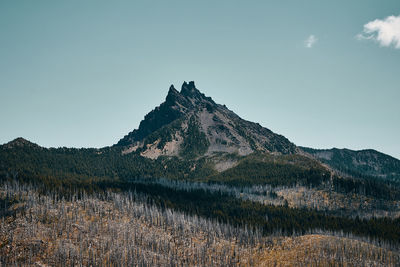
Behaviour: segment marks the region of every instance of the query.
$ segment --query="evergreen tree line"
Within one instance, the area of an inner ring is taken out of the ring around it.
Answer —
[[[133,178],[158,178],[163,177],[176,180],[202,181],[227,184],[234,186],[246,187],[254,185],[289,186],[303,185],[314,187],[325,187],[332,184],[333,191],[347,193],[355,193],[388,200],[400,200],[400,190],[398,184],[361,177],[361,179],[337,177],[332,178],[330,173],[319,165],[312,161],[296,155],[286,155],[263,160],[266,156],[251,156],[240,161],[238,165],[221,173],[216,172],[212,167],[211,163],[206,159],[190,160],[182,160],[177,158],[161,157],[155,160],[148,159],[134,153],[122,155],[119,147],[99,149],[74,149],[68,148],[48,149],[37,147],[17,147],[9,150],[3,146],[0,150],[0,179],[17,178],[26,181],[38,181],[50,184],[54,183],[58,185],[85,181],[89,184],[93,181],[113,179],[114,180],[129,180]]]

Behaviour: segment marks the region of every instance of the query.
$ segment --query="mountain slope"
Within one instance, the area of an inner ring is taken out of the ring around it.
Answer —
[[[270,152],[281,154],[292,154],[297,152],[296,146],[283,136],[277,134],[255,123],[247,121],[239,117],[225,106],[216,103],[210,98],[201,93],[195,86],[194,82],[184,82],[180,93],[171,85],[165,102],[146,115],[139,128],[131,132],[119,141],[116,146],[124,147],[124,153],[139,152],[142,156],[155,159],[162,155],[188,157],[209,156],[221,152],[242,155],[247,155],[255,151]]]
[[[390,181],[400,182],[400,160],[372,149],[355,151],[348,149],[339,149],[335,148],[331,149],[316,149],[301,147],[302,150],[308,153],[318,160],[328,165],[334,169],[342,173],[357,177],[364,176],[377,178]]]
[[[0,265],[45,265],[75,265],[79,262],[88,265],[110,264],[143,265],[249,266],[292,265],[302,262],[307,265],[333,265],[337,262],[350,265],[399,266],[398,246],[400,238],[400,186],[383,180],[399,170],[397,163],[383,154],[373,151],[362,152],[360,156],[353,151],[320,151],[297,147],[285,138],[257,124],[242,119],[223,105],[219,105],[196,89],[194,82],[184,83],[180,92],[171,86],[165,102],[145,116],[138,129],[131,132],[113,146],[101,148],[43,148],[20,137],[0,147],[0,216],[4,219],[0,227]]]

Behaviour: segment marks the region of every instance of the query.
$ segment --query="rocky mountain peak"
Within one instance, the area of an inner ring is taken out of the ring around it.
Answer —
[[[200,93],[198,89],[195,86],[195,85],[194,81],[190,81],[188,84],[185,80],[181,88],[181,94],[185,96],[191,96],[198,95]]]
[[[167,97],[170,95],[179,95],[179,94],[178,90],[176,90],[173,84],[172,84],[169,89]]]
[[[140,124],[138,129],[131,132],[119,141],[117,145],[125,147],[124,153],[129,153],[135,151],[140,151],[141,155],[151,158],[156,158],[161,155],[186,157],[209,156],[219,153],[246,155],[256,151],[287,154],[296,153],[297,147],[284,137],[274,133],[258,124],[244,120],[224,106],[216,104],[211,98],[207,97],[196,88],[195,82],[184,82],[179,93],[172,84],[170,87],[165,102],[146,115]]]
[[[188,83],[185,81],[182,85],[180,94],[187,99],[191,101],[194,106],[204,103],[215,104],[211,97],[207,97],[196,88],[194,81],[191,81]]]
[[[192,108],[192,103],[187,98],[177,91],[173,85],[171,85],[168,92],[165,103],[165,105],[172,107],[177,110],[184,112],[188,109]]]

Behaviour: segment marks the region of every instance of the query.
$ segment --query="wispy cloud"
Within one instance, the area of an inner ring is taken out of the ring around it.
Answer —
[[[312,33],[304,42],[305,47],[308,48],[312,48],[314,45],[318,40]]]
[[[357,35],[356,38],[359,40],[374,40],[378,42],[382,46],[387,47],[393,45],[396,49],[400,49],[400,15],[398,16],[389,16],[382,20],[378,19],[371,21],[364,25],[363,32]]]

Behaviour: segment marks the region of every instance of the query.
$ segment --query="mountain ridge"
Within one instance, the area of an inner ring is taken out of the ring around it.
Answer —
[[[347,148],[341,149],[337,148],[327,149],[316,149],[304,147],[298,147],[316,159],[328,165],[343,174],[358,177],[362,176],[367,177],[376,177],[387,180],[396,182],[400,182],[400,160],[396,159],[396,158],[373,149],[352,150]]]

